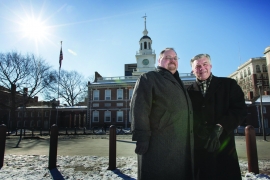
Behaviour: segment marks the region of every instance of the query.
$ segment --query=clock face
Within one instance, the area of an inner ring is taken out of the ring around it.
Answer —
[[[147,59],[145,59],[142,61],[143,65],[148,65],[149,64],[149,60]]]

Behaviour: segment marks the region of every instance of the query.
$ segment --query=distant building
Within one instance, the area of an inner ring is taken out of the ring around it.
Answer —
[[[29,106],[24,109],[21,107],[16,110],[16,124],[12,126],[14,127],[21,128],[19,127],[31,129],[33,128],[46,130],[50,128],[53,124],[57,124],[59,128],[74,128],[74,127],[78,128],[82,128],[87,126],[86,122],[86,118],[87,106],[65,106],[53,107],[46,105],[43,105],[39,106]]]
[[[9,126],[9,127],[16,126],[13,124],[16,124],[16,120],[13,119],[12,121],[10,118],[10,107],[12,106],[12,102],[11,99],[12,99],[11,94],[11,90],[8,89],[2,86],[0,86],[0,124],[5,124]],[[15,90],[17,89],[15,87],[14,92],[14,97],[16,100],[16,106],[22,106],[24,101],[23,94]],[[37,103],[38,101],[38,97],[36,96],[33,98],[29,98],[28,100],[28,104],[32,103]]]
[[[132,76],[132,74],[137,68],[137,63],[134,63],[130,64],[125,64],[125,65],[124,69],[125,67],[125,73],[124,71],[125,76]]]
[[[148,36],[148,32],[146,28],[146,18],[144,27],[143,36],[139,42],[139,51],[136,52],[136,63],[129,64],[125,64],[125,72],[124,76],[110,77],[103,77],[97,72],[95,72],[95,78],[94,82],[88,84],[88,97],[87,120],[88,128],[97,127],[102,127],[104,124],[108,126],[110,125],[114,125],[121,128],[126,128],[130,127],[131,122],[130,113],[130,102],[135,84],[139,76],[144,73],[150,71],[155,70],[156,55],[154,50],[152,50],[152,39]],[[188,73],[184,73],[179,75],[186,87],[195,81],[195,75]]]
[[[242,89],[245,95],[245,99],[248,100],[253,100],[253,99],[258,97],[259,95],[259,89],[258,84],[261,84],[263,88],[262,89],[262,93],[265,95],[269,95],[270,91],[269,86],[269,77],[268,72],[269,74],[269,70],[267,67],[266,57],[258,57],[256,58],[252,58],[245,62],[245,63],[238,67],[237,71],[236,71],[227,77],[229,77],[236,80],[239,85]]]
[[[265,56],[263,57],[252,58],[240,66],[239,66],[237,70],[228,77],[235,79],[239,85],[242,89],[244,93],[248,110],[248,115],[245,121],[241,126],[251,125],[255,128],[257,133],[262,133],[262,121],[263,119],[265,130],[268,135],[270,132],[269,126],[270,118],[269,114],[270,110],[270,95],[269,97],[270,91],[269,87],[270,65],[270,47],[267,47],[264,52]],[[260,103],[260,90],[261,88],[262,103]],[[260,109],[262,105],[262,115]]]

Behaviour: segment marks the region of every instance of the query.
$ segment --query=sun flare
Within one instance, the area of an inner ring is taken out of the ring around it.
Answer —
[[[45,37],[46,33],[46,25],[45,27],[44,23],[37,19],[33,18],[30,18],[26,20],[22,23],[22,30],[24,34],[24,37],[28,37],[37,40],[41,40]]]

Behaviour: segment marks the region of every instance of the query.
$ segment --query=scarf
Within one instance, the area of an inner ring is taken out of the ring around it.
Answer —
[[[205,96],[205,95],[209,87],[212,77],[212,72],[209,77],[205,80],[201,81],[203,80],[196,79],[196,83],[197,83],[204,98]]]

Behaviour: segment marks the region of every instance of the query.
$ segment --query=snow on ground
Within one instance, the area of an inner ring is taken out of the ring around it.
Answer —
[[[118,169],[111,171],[112,170],[107,170],[109,162],[109,157],[85,156],[57,156],[57,169],[50,170],[46,167],[48,167],[48,156],[44,155],[5,155],[4,161],[4,165],[0,171],[0,179],[11,180],[15,179],[26,180],[36,180],[40,179],[44,180],[55,179],[82,180],[92,179],[93,180],[135,180],[137,176],[137,162],[136,157],[117,157],[116,165]],[[240,160],[239,163],[241,168],[242,176],[242,180],[249,180],[270,179],[270,160],[265,160],[259,161],[259,165],[261,174],[257,175],[248,172],[247,160]]]

